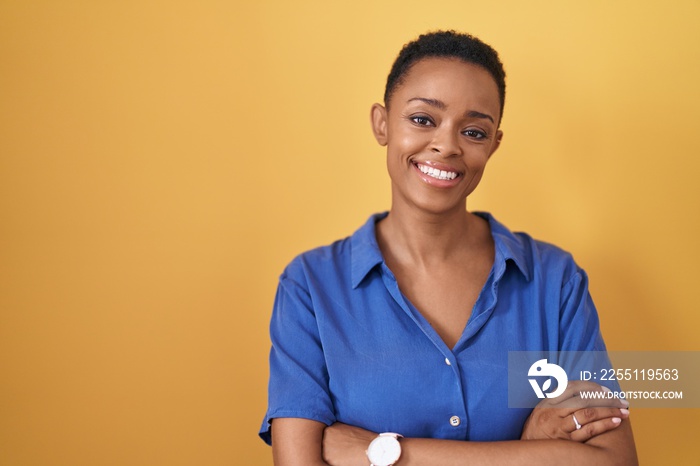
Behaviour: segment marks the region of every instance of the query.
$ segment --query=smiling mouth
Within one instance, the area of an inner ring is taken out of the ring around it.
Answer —
[[[441,170],[418,163],[416,163],[417,168],[423,173],[433,178],[440,180],[452,180],[458,177],[460,173],[449,171]]]

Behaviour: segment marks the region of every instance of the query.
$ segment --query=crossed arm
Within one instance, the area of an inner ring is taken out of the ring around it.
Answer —
[[[526,422],[521,440],[494,442],[476,442],[434,439],[406,438],[401,440],[402,454],[396,466],[502,465],[592,465],[638,465],[627,409],[619,400],[610,401],[607,406],[589,406],[583,400],[570,398],[571,403],[555,406],[548,400],[538,405]],[[306,419],[281,418],[272,423],[274,464],[280,466],[313,465],[343,466],[347,465],[368,466],[365,449],[378,433],[339,423],[328,426],[322,423]],[[573,414],[583,427],[578,431],[572,419]]]

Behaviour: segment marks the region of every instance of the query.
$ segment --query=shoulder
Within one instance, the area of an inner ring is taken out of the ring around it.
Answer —
[[[320,246],[304,252],[296,256],[285,268],[280,277],[281,280],[290,280],[300,282],[305,282],[310,276],[319,275],[323,275],[332,269],[337,268],[349,263],[351,255],[350,236],[336,241],[328,245]]]
[[[311,284],[310,282],[322,285],[327,285],[332,283],[343,284],[351,283],[354,287],[360,279],[382,259],[376,240],[375,229],[376,222],[385,216],[385,212],[370,216],[366,222],[351,235],[327,245],[312,249],[296,256],[285,269],[281,276],[281,280],[291,280],[303,284]]]
[[[490,213],[480,212],[478,214],[488,221],[494,241],[497,255],[501,256],[505,260],[512,260],[528,278],[537,278],[542,279],[547,277],[551,278],[555,275],[561,275],[560,279],[565,281],[579,274],[584,274],[583,270],[577,265],[571,253],[549,242],[537,239],[522,231],[512,231],[493,217]]]

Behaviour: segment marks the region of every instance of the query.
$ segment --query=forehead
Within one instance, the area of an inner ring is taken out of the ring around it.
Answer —
[[[489,72],[480,66],[455,58],[440,58],[432,57],[422,59],[412,65],[399,84],[391,98],[391,104],[404,104],[411,98],[418,97],[438,99],[450,105],[477,105],[483,108],[487,108],[498,114],[500,109],[500,98],[497,84]]]

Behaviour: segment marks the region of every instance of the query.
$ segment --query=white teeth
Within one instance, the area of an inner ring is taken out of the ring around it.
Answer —
[[[416,164],[421,172],[430,176],[437,179],[444,180],[450,180],[454,179],[459,175],[455,172],[451,172],[440,170],[420,164]]]

